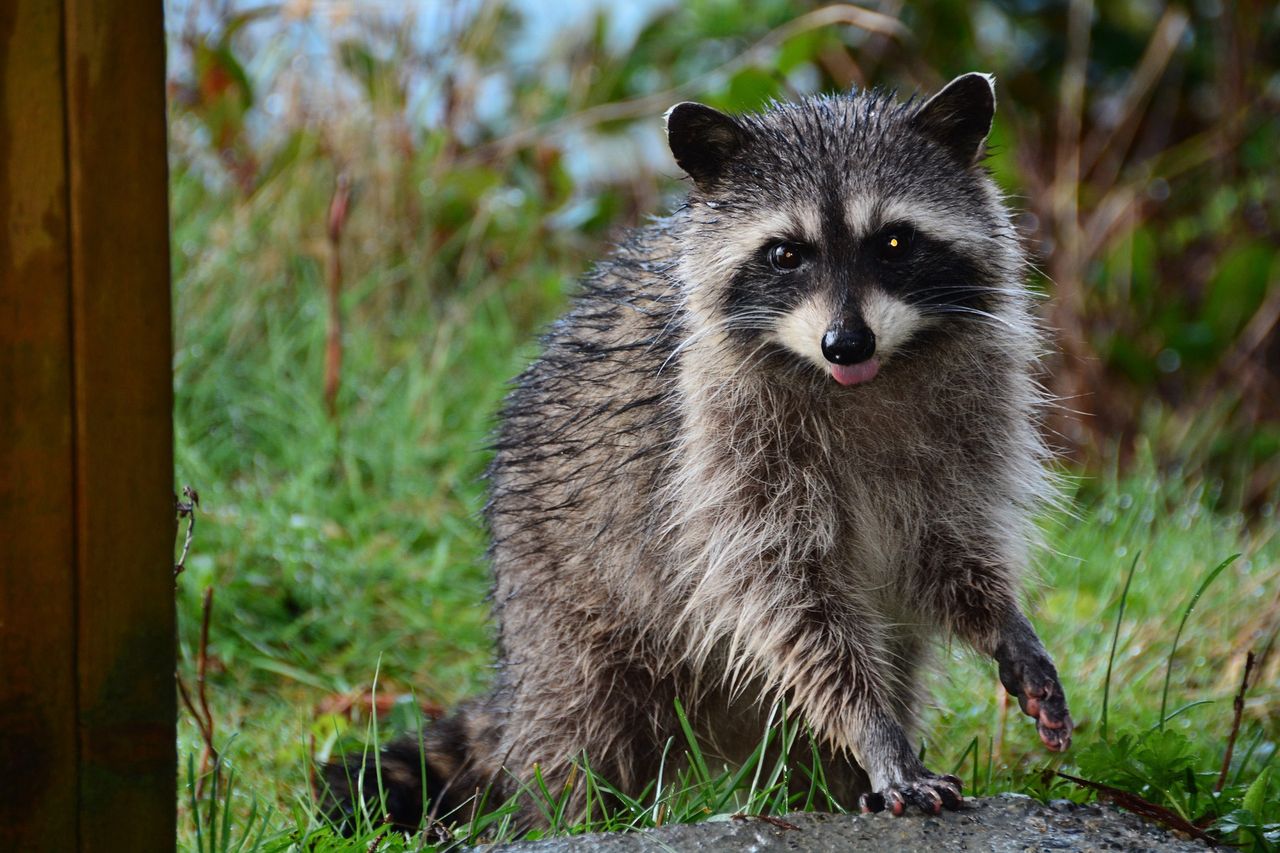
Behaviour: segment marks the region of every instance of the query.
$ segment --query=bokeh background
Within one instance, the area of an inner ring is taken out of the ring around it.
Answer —
[[[371,715],[387,729],[482,688],[489,674],[481,507],[485,438],[506,383],[536,351],[536,332],[562,309],[579,276],[631,227],[671,208],[685,188],[663,141],[661,113],[687,98],[732,111],[859,86],[926,94],[964,70],[995,73],[999,103],[989,166],[1017,210],[1054,342],[1043,379],[1057,402],[1046,425],[1067,477],[1069,515],[1046,521],[1050,546],[1039,568],[1037,619],[1077,686],[1077,716],[1089,732],[1114,621],[1126,689],[1158,696],[1166,665],[1185,701],[1230,702],[1247,648],[1260,653],[1245,721],[1256,726],[1258,758],[1276,752],[1279,601],[1275,511],[1280,468],[1280,13],[1270,1],[885,0],[862,7],[811,2],[446,0],[437,2],[168,0],[170,143],[175,290],[178,481],[201,491],[200,526],[179,587],[185,674],[196,677],[203,589],[216,590],[205,663],[219,754],[242,773],[240,813],[253,801],[284,814],[304,793],[308,763],[367,733]],[[940,674],[931,748],[986,772],[986,786],[1026,789],[1047,759],[1011,720],[1008,738],[990,668],[967,661]],[[1189,628],[1193,652],[1172,652],[1170,623],[1211,568],[1237,552]],[[1187,748],[1220,749],[1229,719],[1206,746],[1197,719]],[[184,722],[183,755],[201,755],[201,733]],[[1120,597],[1130,565],[1138,566],[1128,600]],[[1134,698],[1140,720],[1153,703]]]

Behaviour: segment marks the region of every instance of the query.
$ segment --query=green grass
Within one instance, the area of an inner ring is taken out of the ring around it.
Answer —
[[[344,289],[345,357],[338,419],[328,418],[322,399],[325,316],[323,269],[315,243],[323,227],[299,212],[325,209],[314,184],[229,204],[177,168],[174,178],[177,482],[198,488],[202,505],[192,554],[178,584],[183,676],[191,683],[203,589],[214,587],[208,692],[223,764],[196,798],[200,737],[185,713],[178,728],[185,775],[178,799],[182,847],[193,850],[291,849],[305,842],[314,850],[368,849],[377,829],[350,843],[333,837],[311,815],[308,770],[336,750],[416,724],[414,697],[447,706],[484,688],[491,664],[480,510],[486,435],[507,381],[534,354],[534,330],[555,315],[571,282],[603,244],[496,220],[442,239],[436,257],[380,261],[376,222],[355,223],[347,252],[360,256]],[[1280,619],[1280,546],[1271,504],[1250,521],[1233,510],[1233,485],[1201,480],[1193,463],[1170,469],[1155,449],[1166,429],[1158,423],[1124,470],[1077,475],[1070,513],[1045,519],[1046,544],[1031,591],[1030,615],[1059,665],[1078,726],[1076,745],[1064,760],[1048,755],[1014,704],[1002,725],[994,664],[955,649],[941,649],[922,735],[930,767],[964,776],[968,795],[1012,790],[1082,799],[1087,793],[1043,773],[1056,766],[1142,794],[1190,817],[1234,812],[1236,839],[1267,849],[1261,825],[1280,821],[1274,756],[1280,732],[1277,656],[1272,650],[1249,697],[1224,800],[1212,795],[1246,651],[1272,649]],[[557,791],[531,791],[562,831],[620,828],[825,804],[818,779],[805,803],[786,803],[777,765],[727,769],[693,760],[680,776],[619,811],[570,828],[557,819]],[[377,676],[380,694],[403,697],[379,716],[325,712],[326,700],[367,690]],[[511,804],[494,803],[459,832],[471,840],[499,838],[510,831]],[[418,849],[432,842],[388,835],[382,849]],[[519,246],[508,258],[484,261],[492,245]],[[583,765],[585,783],[608,788]]]

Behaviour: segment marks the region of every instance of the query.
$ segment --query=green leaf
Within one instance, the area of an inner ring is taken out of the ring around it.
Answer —
[[[1269,279],[1275,259],[1275,250],[1260,241],[1235,247],[1224,254],[1213,277],[1209,283],[1202,313],[1204,320],[1212,329],[1217,343],[1225,347],[1241,331],[1257,310],[1266,294]]]
[[[1242,801],[1242,807],[1260,819],[1264,809],[1265,797],[1269,784],[1270,766],[1263,770],[1246,791]]]
[[[797,35],[785,41],[779,48],[774,65],[779,74],[786,75],[800,66],[812,62],[825,42],[824,33],[816,31],[809,31]]]
[[[1148,779],[1165,787],[1172,783],[1180,781],[1195,764],[1195,756],[1191,742],[1182,732],[1169,729],[1154,731],[1142,740],[1134,752],[1135,757],[1146,767]]]
[[[359,40],[351,39],[342,42],[338,47],[339,57],[344,68],[363,86],[367,98],[372,102],[377,100],[378,80],[380,68],[377,60],[367,45]]]
[[[736,111],[755,110],[763,107],[766,102],[778,94],[778,84],[771,74],[756,68],[747,68],[735,75],[729,83],[727,99],[732,109]]]
[[[1075,759],[1082,775],[1092,780],[1109,783],[1121,782],[1132,776],[1125,770],[1133,765],[1132,753],[1135,742],[1134,733],[1122,729],[1110,740],[1096,740],[1080,750]]]

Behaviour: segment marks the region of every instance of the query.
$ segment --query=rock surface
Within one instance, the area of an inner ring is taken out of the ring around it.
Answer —
[[[626,834],[597,834],[504,845],[488,849],[513,853],[577,853],[587,850],[602,853],[639,853],[643,851],[751,851],[755,853],[778,851],[878,851],[997,851],[1001,853],[1016,851],[1204,851],[1204,845],[1180,838],[1133,815],[1106,806],[1073,804],[1063,800],[1046,805],[1023,796],[1009,794],[991,798],[968,800],[966,809],[931,818],[917,814],[897,819],[886,814],[868,815],[795,814],[784,819],[793,829],[754,817],[671,827]]]

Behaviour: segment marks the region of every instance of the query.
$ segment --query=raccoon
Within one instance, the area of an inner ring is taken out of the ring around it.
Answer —
[[[487,480],[498,660],[493,691],[367,760],[355,755],[326,768],[326,809],[338,820],[381,792],[390,822],[407,829],[466,810],[480,791],[494,804],[532,785],[536,774],[551,791],[572,784],[577,759],[632,797],[658,776],[668,740],[682,741],[678,698],[706,754],[739,763],[755,749],[778,702],[813,732],[831,793],[847,808],[935,813],[962,806],[961,780],[930,771],[917,756],[910,734],[923,701],[920,670],[938,638],[953,638],[997,660],[1000,678],[1052,751],[1068,748],[1073,725],[1055,666],[1019,605],[1019,578],[1035,539],[1033,514],[1053,494],[1037,419],[1043,401],[1034,378],[1043,341],[1023,279],[1026,264],[1002,197],[981,163],[996,104],[992,77],[970,72],[922,103],[867,91],[773,106],[758,114],[730,116],[696,103],[679,103],[666,114],[667,142],[693,186],[676,213],[636,232],[587,277],[567,314],[545,336],[543,354],[520,375],[502,410]],[[585,792],[573,791],[570,812],[584,808]],[[536,809],[526,809],[526,826],[542,822]]]

